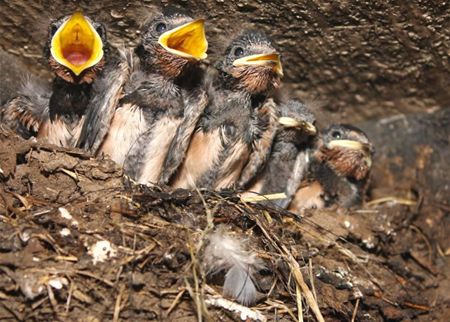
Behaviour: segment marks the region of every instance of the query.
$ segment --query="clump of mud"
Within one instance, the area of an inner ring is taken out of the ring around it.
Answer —
[[[113,161],[94,159],[80,151],[68,150],[21,139],[3,130],[0,141],[0,319],[24,321],[150,321],[198,321],[199,315],[203,320],[220,321],[252,320],[273,321],[324,320],[328,321],[433,320],[448,320],[449,282],[445,278],[449,253],[445,228],[448,223],[448,208],[424,205],[419,195],[413,200],[374,201],[362,209],[336,209],[325,211],[309,211],[300,216],[267,206],[243,203],[234,193],[178,190],[173,191],[134,185],[123,178],[121,170]],[[202,261],[208,234],[220,225],[245,238],[251,249],[264,262],[264,268],[257,272],[258,304],[247,309],[222,296],[223,276],[206,276]]]

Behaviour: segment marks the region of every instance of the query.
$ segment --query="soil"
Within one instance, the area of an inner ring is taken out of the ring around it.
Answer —
[[[32,141],[25,141],[3,129],[1,136],[0,158],[1,170],[0,209],[0,319],[24,321],[102,321],[106,320],[139,321],[197,321],[199,316],[211,321],[238,321],[240,315],[228,309],[211,305],[213,299],[221,299],[221,279],[207,277],[201,262],[209,230],[208,217],[216,227],[225,225],[227,229],[248,239],[253,252],[263,259],[265,268],[258,272],[259,302],[251,309],[270,321],[296,321],[299,313],[293,262],[297,264],[326,321],[405,321],[413,319],[421,321],[444,321],[450,318],[449,266],[450,244],[448,236],[450,204],[436,194],[411,189],[404,194],[388,186],[375,186],[372,191],[390,199],[374,199],[361,209],[311,210],[299,215],[262,205],[243,203],[235,193],[179,190],[172,191],[135,185],[122,176],[122,171],[112,160],[93,159],[82,151],[66,150]],[[315,314],[302,296],[304,321],[315,320]],[[196,301],[208,303],[201,311]],[[446,123],[433,123],[447,126],[443,133],[448,133],[448,114]]]

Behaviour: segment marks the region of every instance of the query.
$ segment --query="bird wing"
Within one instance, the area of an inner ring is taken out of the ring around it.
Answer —
[[[299,152],[296,158],[292,174],[288,180],[286,184],[285,193],[287,198],[276,201],[277,206],[283,208],[287,208],[296,194],[299,189],[301,183],[305,176],[309,166],[310,160],[310,149]]]
[[[257,175],[264,167],[270,155],[272,145],[276,132],[278,115],[276,103],[272,99],[268,99],[257,111],[256,119],[257,125],[257,131],[263,131],[258,136],[257,140],[253,142],[253,149],[248,161],[240,176],[237,186],[240,188],[246,188]]]
[[[20,90],[20,95],[12,99],[0,108],[0,121],[23,137],[28,138],[32,136],[36,136],[40,126],[49,116],[49,110],[48,110],[51,93],[49,89],[43,87],[36,81],[28,77]]]
[[[94,84],[94,96],[88,107],[84,124],[78,141],[77,146],[92,152],[96,153],[103,141],[108,131],[120,98],[121,98],[124,85],[134,68],[134,59],[132,51],[128,50],[119,50],[119,59],[113,63],[108,65],[101,77]]]
[[[161,184],[167,185],[184,160],[193,134],[196,128],[198,122],[208,102],[208,98],[206,92],[202,91],[199,93],[191,94],[185,101],[184,114],[183,119],[181,122],[169,147],[168,153],[164,161],[161,174],[158,182]]]

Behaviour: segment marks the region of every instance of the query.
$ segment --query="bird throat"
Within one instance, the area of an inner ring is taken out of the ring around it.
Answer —
[[[84,64],[90,59],[91,55],[92,54],[90,49],[85,46],[77,44],[72,44],[66,47],[65,47],[63,51],[62,52],[64,57],[72,64],[76,66],[80,66]]]

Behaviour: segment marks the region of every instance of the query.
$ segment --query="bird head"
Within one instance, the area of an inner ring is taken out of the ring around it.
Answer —
[[[324,133],[319,148],[318,154],[321,159],[328,163],[333,170],[339,175],[360,180],[365,179],[369,174],[372,164],[372,158],[374,151],[373,146],[364,132],[354,126],[341,124],[337,124],[329,127]]]
[[[104,49],[107,42],[106,35],[106,31],[103,25],[94,21],[80,12],[77,12],[72,15],[61,18],[51,23],[49,27],[48,40],[44,50],[45,55],[49,61],[50,66],[57,76],[71,83],[91,83],[103,68],[105,62],[104,55]]]
[[[264,94],[274,88],[279,88],[283,71],[279,54],[274,47],[270,39],[262,32],[255,30],[247,30],[231,41],[225,52],[225,57],[218,65],[219,70],[231,76],[232,82],[239,88],[247,91],[252,94]]]
[[[316,120],[314,114],[303,104],[298,101],[292,100],[280,105],[280,117],[278,118],[279,128],[277,138],[277,140],[281,140],[294,143],[300,145],[315,137],[317,134],[317,129],[315,125]]]
[[[143,62],[153,70],[159,71],[164,75],[170,77],[176,77],[180,75],[187,66],[195,64],[207,57],[208,44],[205,33],[204,20],[200,19],[195,20],[178,9],[169,8],[162,13],[157,15],[144,25],[141,43],[137,50],[138,54]]]

